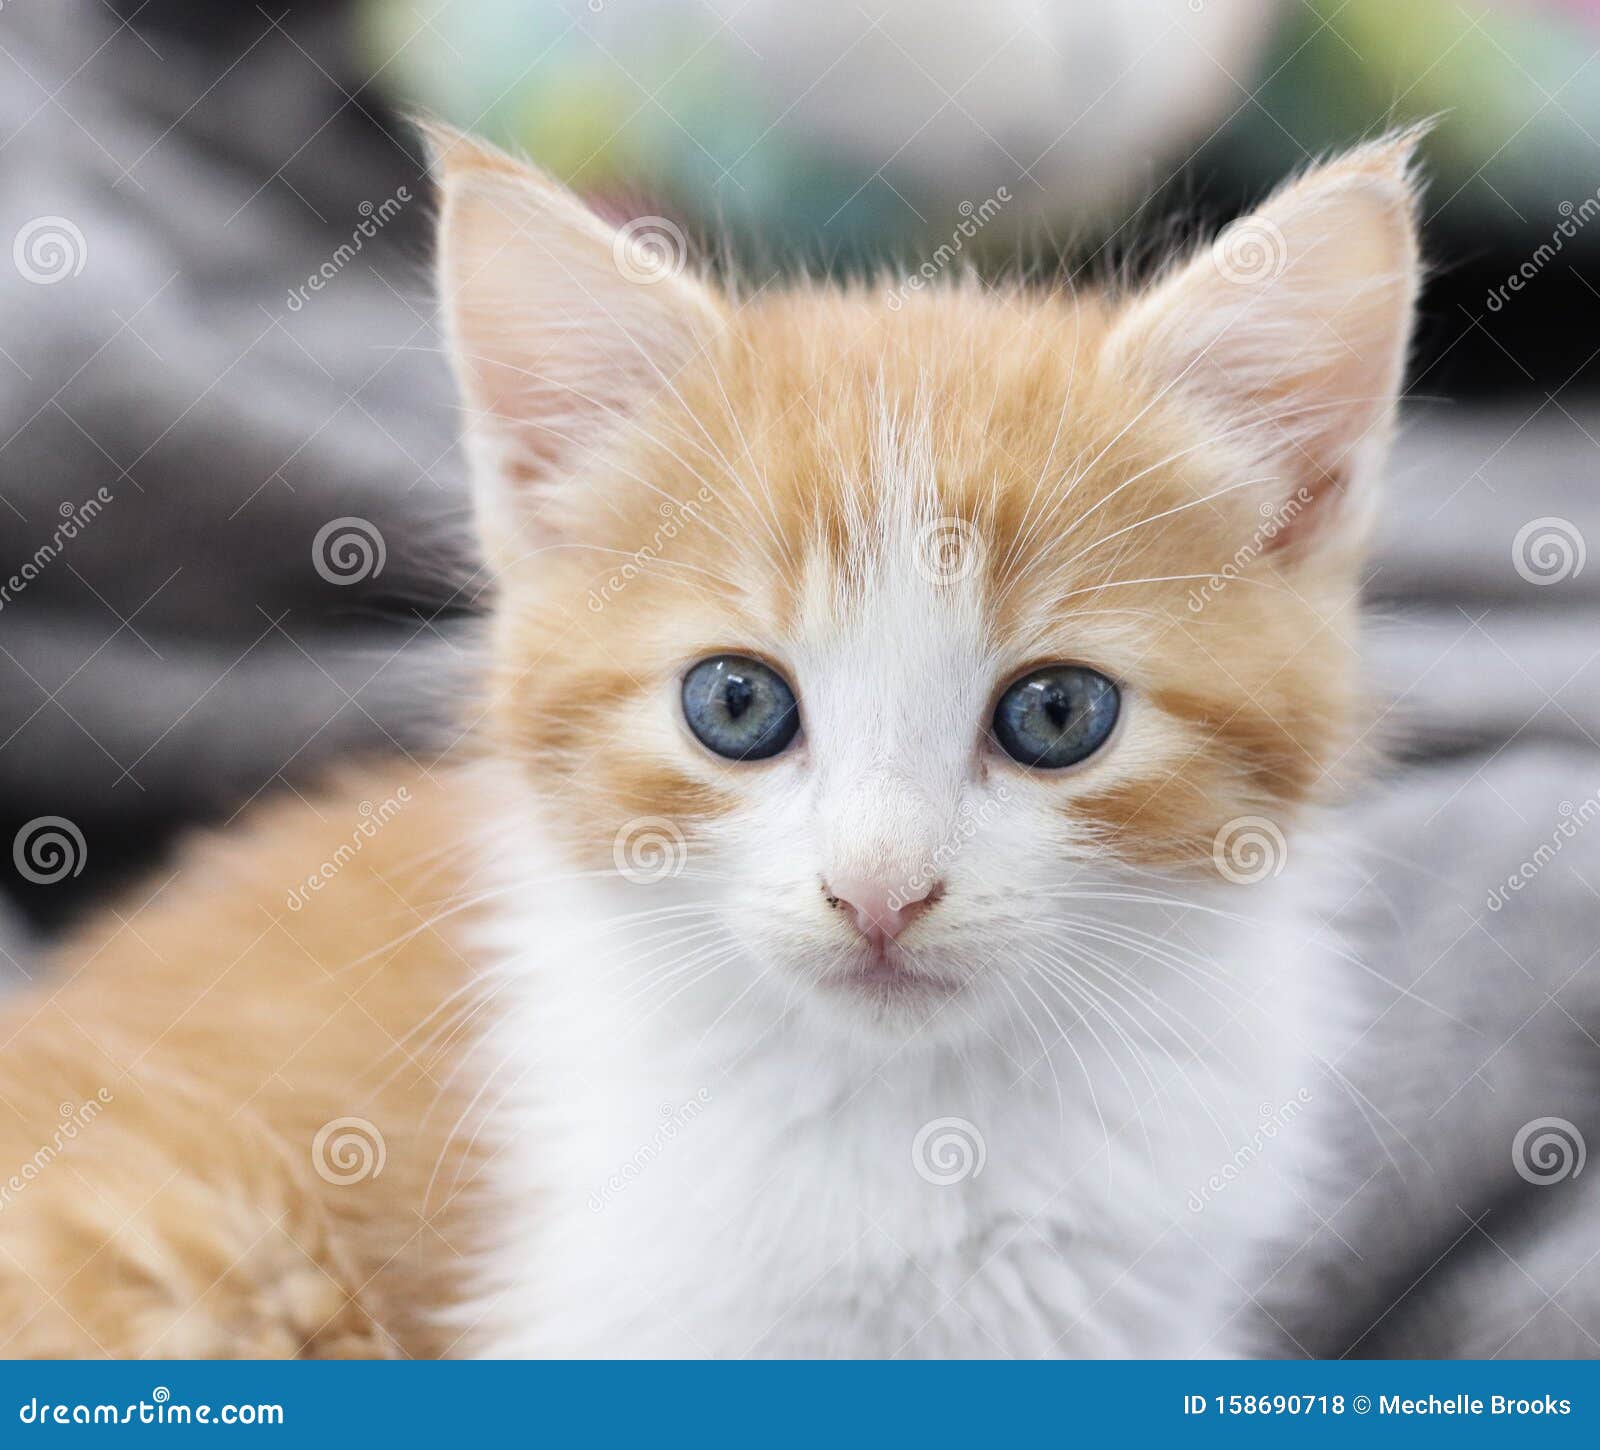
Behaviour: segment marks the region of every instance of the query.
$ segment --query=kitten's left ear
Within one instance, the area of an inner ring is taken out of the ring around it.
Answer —
[[[1420,128],[1359,148],[1285,186],[1260,209],[1225,228],[1212,246],[1132,303],[1112,329],[1101,364],[1192,406],[1201,422],[1259,473],[1271,477],[1272,502],[1295,518],[1298,498],[1308,515],[1304,523],[1355,537],[1371,508],[1374,479],[1386,450],[1410,337],[1420,276],[1413,161]],[[1298,523],[1278,538],[1299,535]]]
[[[466,439],[484,542],[491,557],[504,562],[518,557],[559,528],[561,494],[599,450],[645,409],[718,330],[724,312],[712,292],[684,270],[683,236],[661,218],[662,235],[646,238],[611,227],[562,186],[499,151],[442,126],[426,125],[440,196],[438,270],[451,356],[466,406]]]

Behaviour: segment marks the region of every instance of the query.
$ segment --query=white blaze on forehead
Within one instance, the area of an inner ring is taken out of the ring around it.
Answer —
[[[836,851],[893,861],[925,854],[951,827],[975,774],[994,668],[980,559],[971,555],[983,546],[974,529],[939,513],[929,413],[919,408],[908,417],[883,408],[869,477],[850,490],[849,544],[842,561],[825,547],[812,547],[805,564],[794,651],[821,809]]]

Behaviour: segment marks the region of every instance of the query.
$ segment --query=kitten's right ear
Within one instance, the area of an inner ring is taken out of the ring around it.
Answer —
[[[1101,353],[1108,377],[1143,380],[1152,396],[1187,402],[1203,425],[1246,455],[1245,467],[1262,477],[1251,500],[1268,516],[1309,498],[1318,508],[1276,532],[1274,547],[1306,536],[1360,542],[1376,503],[1376,486],[1403,375],[1420,277],[1415,151],[1425,128],[1416,127],[1357,148],[1282,187],[1260,209],[1225,228],[1213,244],[1129,304],[1114,324]]]
[[[468,415],[466,437],[482,528],[492,558],[512,559],[535,543],[551,521],[552,485],[575,474],[700,351],[721,322],[722,307],[711,291],[683,271],[681,237],[669,230],[666,249],[609,226],[568,191],[527,165],[446,127],[424,125],[440,193],[438,272],[450,353]]]

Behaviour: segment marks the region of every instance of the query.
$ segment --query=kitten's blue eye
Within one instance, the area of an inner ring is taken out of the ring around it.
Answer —
[[[792,689],[778,673],[759,661],[736,655],[722,655],[700,661],[685,677],[682,689],[682,705],[686,721],[697,739],[714,753],[734,760],[749,761],[772,757],[787,748],[799,730],[799,711]]]
[[[1113,682],[1095,671],[1080,666],[1056,665],[1037,670],[1012,684],[999,699],[993,719],[993,736],[1006,753],[1023,765],[1045,769],[1060,769],[1089,757],[1104,744],[1114,728],[1120,709],[1119,691]]]

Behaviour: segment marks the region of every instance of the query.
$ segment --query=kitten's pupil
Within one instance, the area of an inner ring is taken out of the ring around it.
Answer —
[[[730,719],[738,720],[749,707],[754,698],[754,690],[747,680],[739,676],[727,676],[724,687],[724,705]]]
[[[1058,731],[1063,730],[1071,719],[1073,712],[1066,692],[1059,687],[1053,687],[1046,692],[1043,704],[1045,712],[1051,723]]]

